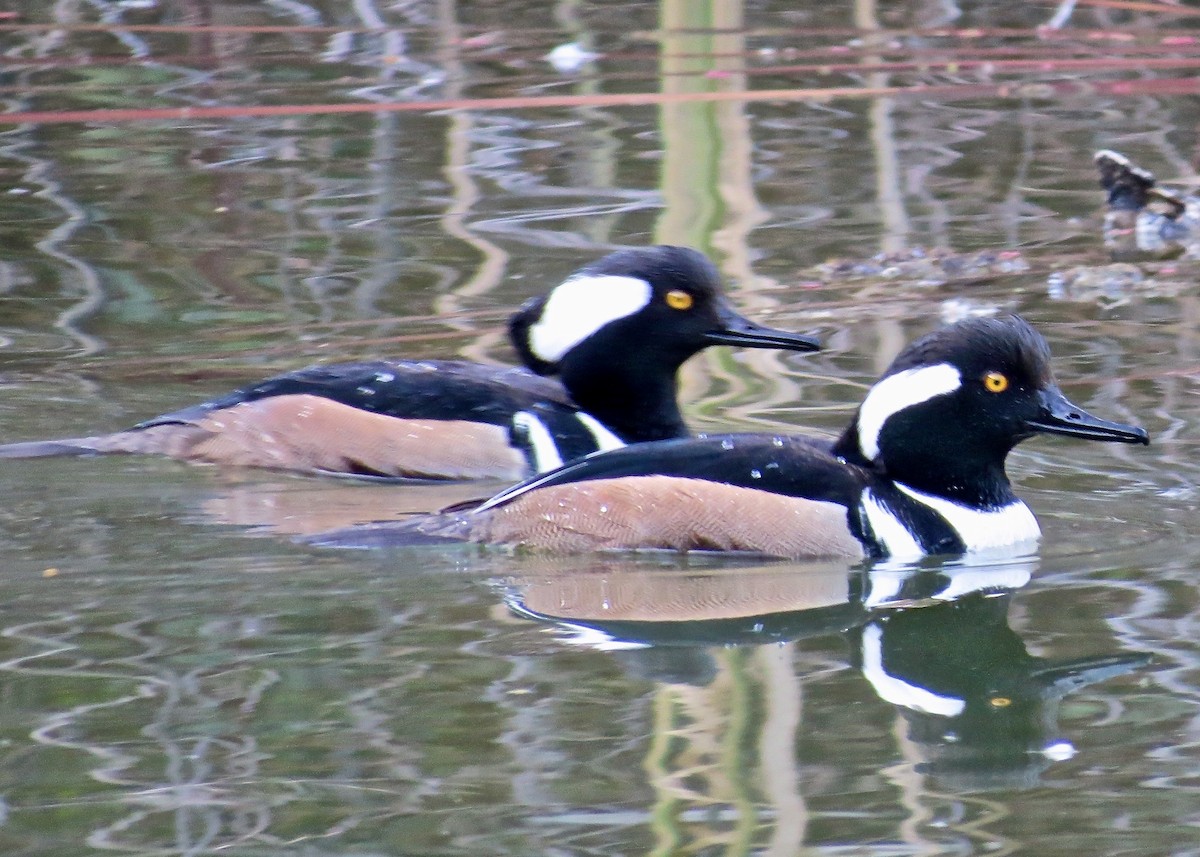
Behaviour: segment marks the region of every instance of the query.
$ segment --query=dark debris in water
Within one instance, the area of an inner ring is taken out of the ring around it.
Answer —
[[[1052,272],[1046,279],[1048,295],[1056,300],[1099,303],[1112,306],[1126,303],[1135,297],[1147,298],[1176,296],[1194,288],[1200,277],[1200,260],[1177,260],[1172,262],[1142,263],[1121,262],[1099,265],[1079,265]]]
[[[915,247],[861,259],[835,258],[808,270],[801,275],[810,278],[800,284],[814,288],[845,283],[918,287],[956,286],[988,283],[1009,276],[1046,273],[1045,285],[1048,296],[1054,300],[1095,303],[1110,306],[1123,304],[1136,297],[1148,298],[1176,296],[1194,287],[1200,279],[1200,259],[1185,258],[1111,262],[1100,264],[1071,264],[1061,257],[1009,249],[991,249],[960,253],[947,249]],[[994,311],[1002,307],[990,304],[960,307],[949,301],[943,307],[944,321],[953,321],[965,314]]]
[[[1013,249],[992,249],[962,253],[943,248],[913,247],[898,251],[881,253],[865,259],[831,259],[811,270],[812,275],[823,283],[856,282],[868,280],[901,281],[931,286],[938,286],[954,282],[991,280],[998,277],[1029,272],[1031,266],[1021,251]]]

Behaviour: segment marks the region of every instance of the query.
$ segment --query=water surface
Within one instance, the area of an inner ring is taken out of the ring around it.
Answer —
[[[1187,17],[1079,8],[1059,36],[1038,30],[1055,9],[1030,4],[916,4],[915,11],[821,4],[207,3],[13,5],[17,22],[58,27],[0,32],[10,64],[1,80],[10,110],[340,103],[837,87],[979,86],[968,94],[712,101],[212,119],[24,124],[0,128],[0,441],[113,430],[272,373],[316,362],[384,355],[511,361],[502,326],[509,309],[612,248],[658,241],[691,244],[714,256],[740,309],[774,325],[820,332],[829,348],[818,356],[714,351],[688,364],[682,390],[694,428],[838,433],[866,387],[905,342],[962,313],[1020,311],[1048,336],[1064,391],[1100,416],[1147,425],[1150,449],[1037,438],[1012,455],[1009,469],[1046,531],[1040,554],[989,567],[939,562],[913,570],[665,557],[549,560],[473,550],[341,552],[307,548],[294,537],[354,521],[432,509],[500,486],[393,486],[127,459],[11,461],[0,467],[0,850],[14,854],[1006,854],[1196,854],[1200,692],[1196,436],[1199,308],[1193,262],[1142,263],[1090,278],[1079,273],[1106,264],[1092,151],[1118,148],[1168,179],[1193,177],[1195,97],[1104,87],[1169,82],[1189,72],[1148,61],[1195,59]],[[821,263],[919,247],[996,255],[983,269],[834,277]],[[601,55],[574,72],[557,72],[543,57],[566,42]],[[1103,68],[1006,67],[1028,58],[1106,60]],[[96,22],[174,26],[168,30],[79,28]]]

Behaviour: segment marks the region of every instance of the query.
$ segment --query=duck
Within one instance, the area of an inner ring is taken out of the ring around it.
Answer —
[[[845,431],[835,440],[780,434],[723,434],[660,441],[596,453],[509,488],[482,503],[462,504],[433,515],[351,527],[309,540],[323,546],[378,547],[466,542],[553,553],[641,550],[730,552],[791,559],[915,560],[925,556],[972,553],[980,557],[1023,555],[1036,549],[1041,530],[1030,508],[1017,497],[1004,468],[1007,455],[1018,443],[1042,433],[1099,441],[1149,444],[1145,429],[1100,419],[1069,401],[1053,380],[1047,341],[1019,316],[972,317],[933,331],[907,346],[865,396]]]
[[[1139,166],[1124,155],[1111,149],[1101,149],[1093,155],[1101,186],[1106,191],[1106,208],[1103,226],[1104,245],[1118,261],[1142,258],[1170,258],[1184,254],[1195,256],[1200,249],[1200,200],[1193,196],[1183,196],[1159,186],[1153,173]]]
[[[0,444],[0,458],[154,453],[185,461],[311,473],[426,480],[522,479],[592,452],[688,435],[675,390],[680,365],[704,348],[719,345],[812,352],[821,346],[814,337],[763,326],[739,314],[723,295],[719,272],[704,254],[686,247],[661,245],[617,250],[577,270],[547,294],[529,300],[510,318],[508,335],[524,366],[494,366],[455,360],[381,360],[309,366],[248,385],[223,396],[149,419],[109,435]]]

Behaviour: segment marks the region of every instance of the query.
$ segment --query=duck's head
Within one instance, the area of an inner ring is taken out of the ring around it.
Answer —
[[[510,320],[510,337],[524,364],[540,375],[567,374],[584,363],[593,371],[606,367],[626,367],[640,372],[673,374],[685,360],[711,344],[804,351],[817,351],[821,345],[813,337],[762,326],[737,313],[723,295],[717,269],[702,253],[686,248],[667,245],[617,251],[577,271],[548,294],[528,301]]]
[[[835,452],[847,461],[875,469],[892,479],[939,494],[987,503],[994,493],[1009,490],[1003,467],[1008,452],[1018,443],[1041,432],[1091,440],[1149,444],[1145,429],[1099,419],[1069,401],[1054,382],[1048,345],[1042,336],[1020,317],[972,318],[940,329],[908,345],[868,393],[851,424],[836,445]]]

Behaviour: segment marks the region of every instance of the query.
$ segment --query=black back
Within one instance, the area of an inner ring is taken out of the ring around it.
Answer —
[[[313,366],[276,376],[237,390],[219,398],[142,422],[136,428],[177,423],[190,423],[213,411],[275,396],[305,394],[320,396],[352,407],[387,416],[416,419],[446,419],[469,420],[507,427],[516,412],[538,408],[543,412],[570,415],[577,410],[559,384],[519,368],[486,366],[467,362],[430,360],[426,361],[375,361]]]
[[[651,442],[614,450],[573,462],[549,473],[532,478],[492,498],[487,506],[500,505],[528,491],[545,487],[594,480],[653,475],[698,479],[807,499],[827,501],[848,506],[856,502],[865,482],[866,474],[855,468],[849,468],[831,456],[828,442],[800,437],[763,434],[729,434]]]

